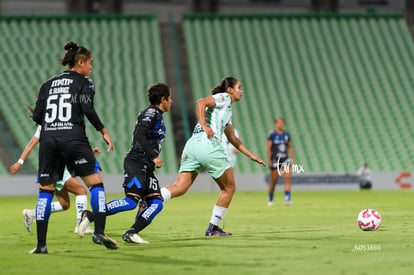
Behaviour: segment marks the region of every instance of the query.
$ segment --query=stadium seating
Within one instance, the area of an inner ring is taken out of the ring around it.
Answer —
[[[241,80],[245,93],[241,102],[234,105],[234,125],[239,131],[242,141],[253,151],[266,159],[266,139],[276,116],[285,116],[286,128],[291,134],[298,163],[302,164],[306,172],[327,173],[354,173],[363,162],[368,162],[373,171],[397,171],[410,170],[414,165],[414,161],[410,156],[414,127],[410,127],[414,100],[414,96],[410,89],[413,85],[414,47],[411,35],[401,15],[188,15],[183,19],[184,35],[194,100],[208,95],[210,89],[226,76],[234,76]],[[114,139],[117,150],[111,154],[105,153],[98,157],[106,173],[121,174],[124,155],[129,146],[137,112],[147,104],[145,90],[150,83],[166,80],[158,21],[153,16],[95,17],[4,17],[0,18],[0,54],[1,58],[0,109],[19,145],[23,148],[36,129],[24,108],[26,104],[33,105],[41,82],[64,68],[59,64],[65,41],[74,40],[90,48],[94,56],[94,70],[92,76],[97,87],[96,108]],[[176,173],[177,165],[173,135],[169,132],[165,141],[162,154],[165,166],[158,173]],[[240,155],[236,171],[244,173],[268,171]],[[101,136],[88,125],[87,131],[92,144],[105,148]],[[165,115],[167,130],[173,130],[170,114]],[[28,160],[37,167],[37,149]],[[2,166],[0,175],[7,171]]]
[[[245,92],[242,101],[234,106],[234,117],[233,122],[245,144],[265,159],[266,138],[273,126],[275,116],[283,116],[286,120],[286,128],[291,134],[298,163],[302,164],[306,172],[329,173],[354,173],[363,162],[368,162],[373,171],[402,171],[414,168],[414,161],[410,154],[414,129],[411,125],[414,96],[410,89],[413,85],[414,49],[411,35],[401,15],[254,15],[250,16],[234,15],[229,16],[187,15],[183,24],[193,90],[195,99],[208,95],[210,89],[226,76],[234,76],[241,81]],[[243,157],[239,157],[238,172],[252,172],[267,171]]]
[[[123,159],[129,147],[138,112],[148,104],[146,90],[149,85],[155,82],[166,81],[160,37],[160,30],[156,18],[152,16],[134,16],[113,17],[4,17],[0,19],[0,51],[2,59],[0,70],[2,78],[0,82],[0,101],[1,111],[22,149],[35,132],[35,126],[28,116],[25,108],[26,104],[34,105],[36,94],[42,82],[51,76],[65,69],[60,63],[63,52],[63,46],[66,41],[73,40],[87,47],[92,51],[94,62],[92,77],[96,85],[95,106],[115,143],[115,151],[111,153],[102,153],[98,158],[105,172],[111,174],[121,174],[123,170]],[[177,162],[170,115],[167,112],[164,116],[168,133],[161,154],[165,166],[157,172],[169,174],[177,172]],[[87,122],[87,132],[92,146],[99,146],[104,150],[106,146],[100,134]],[[29,160],[37,168],[37,150],[31,154]],[[6,169],[0,169],[1,175]]]

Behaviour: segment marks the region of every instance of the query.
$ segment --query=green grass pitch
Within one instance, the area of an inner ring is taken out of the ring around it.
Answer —
[[[35,206],[36,197],[0,197],[0,274],[198,274],[406,274],[411,274],[414,267],[414,208],[413,191],[301,191],[293,192],[293,206],[283,206],[282,194],[279,190],[276,194],[276,204],[272,207],[267,207],[266,192],[237,192],[225,220],[224,229],[235,235],[224,238],[205,238],[204,234],[217,193],[189,193],[180,198],[176,198],[166,204],[164,210],[140,236],[151,243],[147,245],[135,245],[124,243],[120,236],[132,223],[136,211],[125,212],[107,218],[106,233],[120,244],[120,249],[111,252],[102,246],[93,244],[89,235],[82,239],[72,233],[75,225],[75,211],[73,207],[73,196],[71,209],[65,212],[52,214],[49,226],[48,241],[49,255],[29,255],[28,251],[36,245],[36,231],[27,234],[23,226],[21,210]],[[383,219],[381,228],[374,232],[363,232],[357,227],[356,218],[359,211],[367,207],[378,209]],[[109,194],[107,200],[121,197],[121,194]]]

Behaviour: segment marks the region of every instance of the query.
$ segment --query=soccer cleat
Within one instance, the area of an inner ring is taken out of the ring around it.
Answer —
[[[122,239],[126,242],[131,243],[143,244],[147,244],[150,243],[144,240],[136,233],[130,233],[126,232],[122,235]]]
[[[22,213],[24,217],[24,225],[26,229],[30,234],[31,231],[31,227],[33,222],[35,218],[35,211],[30,209],[24,209],[22,212]]]
[[[37,247],[35,248],[30,251],[29,250],[29,254],[48,254],[48,251],[46,246],[44,246],[40,247],[41,248]]]
[[[84,233],[85,234],[90,234],[94,233],[94,230],[90,227],[88,225]],[[76,234],[79,234],[79,226],[76,226],[74,230],[75,235]]]
[[[82,213],[81,218],[81,220],[78,226],[78,234],[81,238],[82,237],[87,233],[88,228],[90,228],[89,225],[93,220],[93,216],[92,212],[88,210],[84,210]]]
[[[233,233],[223,231],[221,228],[217,227],[213,229],[208,229],[206,230],[205,235],[207,237],[220,237],[231,236],[232,234]]]
[[[292,205],[292,202],[289,200],[285,200],[284,203],[287,207],[288,206]]]
[[[93,234],[92,241],[97,244],[101,244],[105,245],[106,248],[114,250],[119,248],[118,244],[113,240],[111,239],[107,236],[103,234]]]
[[[269,201],[268,203],[268,207],[272,207],[274,204],[274,202],[273,201]]]

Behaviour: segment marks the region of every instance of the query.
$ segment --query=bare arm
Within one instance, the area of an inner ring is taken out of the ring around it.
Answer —
[[[252,160],[262,165],[267,165],[264,161],[254,154],[246,147],[242,144],[241,140],[235,135],[234,130],[231,124],[225,128],[224,132],[226,135],[230,143],[242,153],[248,157]]]
[[[295,164],[296,162],[294,151],[293,146],[291,141],[289,141],[288,144],[288,152],[290,157],[292,161],[292,164]]]
[[[272,140],[268,140],[267,143],[266,154],[267,152],[267,157],[269,165],[271,165],[272,161],[271,156],[271,154],[272,142],[273,144]]]
[[[203,130],[206,134],[208,138],[210,138],[214,136],[214,131],[207,125],[206,120],[205,114],[207,106],[208,107],[215,107],[216,105],[214,98],[211,96],[197,100],[196,105],[196,113],[198,121]]]
[[[102,128],[100,131],[102,135],[104,140],[108,146],[107,151],[108,152],[110,152],[114,150],[114,146],[111,138],[106,128]]]
[[[34,136],[32,138],[26,146],[21,155],[20,156],[19,161],[15,163],[9,167],[9,173],[13,175],[14,174],[18,172],[21,168],[23,164],[22,161],[25,161],[33,149],[39,142],[39,138],[38,138]]]

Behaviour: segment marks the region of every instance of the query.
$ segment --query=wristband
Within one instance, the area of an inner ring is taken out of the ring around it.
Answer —
[[[24,164],[24,160],[20,158],[17,162],[22,165]]]

